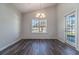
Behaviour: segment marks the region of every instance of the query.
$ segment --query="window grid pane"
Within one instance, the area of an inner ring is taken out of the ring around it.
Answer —
[[[47,31],[47,20],[43,19],[44,20],[34,19],[32,21],[32,33],[46,33]]]

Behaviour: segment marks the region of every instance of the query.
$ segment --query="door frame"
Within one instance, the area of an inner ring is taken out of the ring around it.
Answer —
[[[67,43],[76,48],[78,47],[78,32],[77,34],[78,30],[78,14],[77,9],[73,9],[75,10],[71,10],[70,12],[66,13],[64,17],[65,21],[65,25],[64,28],[65,26],[64,31],[65,39],[65,43]],[[67,16],[73,14],[71,13],[75,13],[76,20],[75,25],[76,23],[75,30],[76,28],[75,33],[76,31],[75,38],[75,43],[74,46],[72,42],[72,44],[68,42],[69,41],[65,38],[67,38],[65,33],[66,29],[65,31],[66,27],[66,18]]]

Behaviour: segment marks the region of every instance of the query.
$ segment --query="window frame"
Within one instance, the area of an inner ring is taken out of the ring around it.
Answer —
[[[34,20],[46,20],[46,32],[36,32],[30,31],[33,33],[48,33],[47,29],[48,27],[47,26],[48,22],[47,19],[31,19]],[[32,29],[33,31],[33,27],[31,27],[31,31]],[[32,20],[31,22],[31,26],[32,26]]]

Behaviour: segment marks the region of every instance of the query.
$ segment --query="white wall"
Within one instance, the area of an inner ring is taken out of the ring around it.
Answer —
[[[21,26],[20,24],[21,15],[20,14],[16,9],[16,7],[15,9],[12,5],[6,4],[0,4],[0,51],[12,44],[19,40],[20,40],[20,34],[21,36],[21,38],[24,39],[57,39],[57,37],[60,41],[64,42],[65,41],[64,32],[64,28],[65,24],[64,15],[72,10],[76,8],[78,9],[78,23],[79,21],[79,4],[64,3],[62,4],[58,4],[57,6],[53,6],[48,8],[43,9],[42,11],[46,13],[47,17],[46,18],[48,22],[48,26],[47,26],[48,28],[47,29],[48,33],[35,33],[37,34],[32,33],[31,28],[32,30],[32,26],[31,22],[32,24],[32,19],[36,18],[35,17],[35,14],[40,11],[37,11],[26,13],[22,15],[23,17],[21,21]],[[78,24],[78,38],[79,36],[79,22]],[[79,49],[79,37],[78,40],[78,48],[76,49]],[[20,33],[20,25],[21,27],[21,34]]]
[[[75,3],[77,4],[73,3],[64,3],[62,4],[58,4],[57,9],[57,19],[58,25],[57,30],[58,28],[58,34],[57,32],[58,36],[58,39],[63,42],[65,42],[64,30],[65,24],[65,19],[64,18],[65,14],[69,13],[70,12],[75,9],[77,9],[78,15],[78,23],[79,21],[79,4]],[[79,23],[78,25],[78,38],[79,36]],[[77,49],[79,49],[79,37],[78,40],[78,45]]]
[[[57,30],[56,17],[56,11],[55,6],[54,6],[41,10],[46,13],[47,17],[46,18],[48,22],[48,24],[47,28],[48,26],[47,31],[49,33],[32,33],[32,19],[36,18],[35,17],[35,14],[38,12],[40,11],[28,12],[30,13],[25,13],[22,20],[22,22],[21,26],[22,24],[21,28],[22,26],[21,31],[21,38],[24,39],[56,39],[57,37],[57,33],[56,35]]]
[[[14,43],[19,40],[21,39],[19,39],[20,29],[20,13],[16,10],[17,9],[12,6],[13,5],[6,4],[0,4],[0,51],[4,49],[10,45]]]

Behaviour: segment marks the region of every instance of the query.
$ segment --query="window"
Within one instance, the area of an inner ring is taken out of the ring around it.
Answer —
[[[66,24],[65,22],[66,27],[65,28],[66,38],[68,42],[73,42],[69,44],[71,44],[77,42],[75,41],[76,39],[76,23],[77,21],[76,16],[76,12],[74,10],[73,12],[65,16],[66,18],[65,17]]]
[[[32,33],[46,33],[47,31],[47,20],[45,19],[41,20],[37,19],[33,19],[32,22]]]

